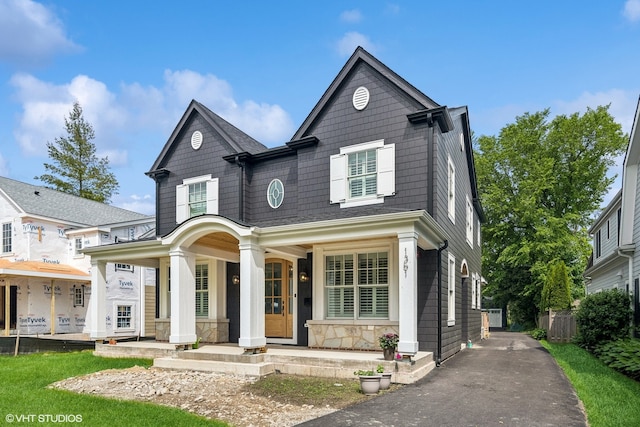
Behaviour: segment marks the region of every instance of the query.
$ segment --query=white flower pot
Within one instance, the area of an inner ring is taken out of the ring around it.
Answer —
[[[359,376],[361,389],[364,395],[374,395],[378,393],[380,389],[381,376],[377,375],[372,376]]]
[[[381,375],[380,386],[380,390],[385,390],[389,388],[391,383],[391,379],[392,373],[383,372]]]

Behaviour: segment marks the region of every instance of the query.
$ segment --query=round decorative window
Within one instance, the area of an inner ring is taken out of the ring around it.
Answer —
[[[282,182],[278,179],[273,179],[270,183],[267,190],[267,199],[270,207],[277,209],[282,204],[284,197],[284,186]]]
[[[360,111],[364,109],[369,104],[370,95],[368,89],[360,85],[355,91],[352,98],[352,102],[355,109]]]
[[[202,133],[199,131],[194,131],[191,137],[191,145],[194,150],[198,150],[201,146],[202,145],[203,137]]]

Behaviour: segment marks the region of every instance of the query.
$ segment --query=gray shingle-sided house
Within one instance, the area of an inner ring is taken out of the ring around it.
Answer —
[[[86,319],[91,318],[90,307],[92,303],[90,258],[82,252],[87,247],[120,240],[132,240],[154,232],[155,218],[39,186],[0,177],[0,222],[2,229],[2,246],[0,250],[0,326],[2,335],[31,335],[73,333],[84,333],[93,328]],[[111,337],[139,335],[153,335],[154,317],[144,318],[148,308],[155,312],[155,269],[142,269],[135,265],[111,263],[106,267],[105,297],[99,302],[106,334]]]
[[[236,343],[248,351],[257,351],[271,342],[317,348],[378,349],[378,336],[388,332],[399,333],[398,352],[410,356],[420,350],[431,351],[444,360],[469,342],[481,339],[480,281],[481,269],[480,228],[483,216],[477,190],[467,107],[450,108],[436,103],[363,49],[358,47],[289,141],[269,149],[196,101],[192,101],[146,175],[156,180],[156,239],[89,248],[95,267],[91,284],[100,296],[104,287],[105,262],[141,263],[159,269],[156,339],[187,345],[195,341]],[[97,324],[91,336],[101,339],[105,328]]]
[[[640,254],[636,249],[636,242],[640,241],[640,131],[638,127],[640,123],[640,99],[639,101],[623,166],[623,183],[621,191],[617,194],[594,222],[589,231],[593,238],[593,254],[585,273],[587,294],[609,289],[619,289],[629,293],[632,300],[634,332],[637,337],[640,326]]]

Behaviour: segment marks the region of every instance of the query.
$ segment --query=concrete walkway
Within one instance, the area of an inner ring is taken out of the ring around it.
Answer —
[[[544,348],[535,340],[524,334],[505,332],[492,332],[490,338],[474,344],[473,348],[465,350],[446,361],[421,380],[396,392],[385,394],[347,409],[301,424],[308,427],[345,426],[534,426],[587,426],[586,418],[576,394],[562,371]]]

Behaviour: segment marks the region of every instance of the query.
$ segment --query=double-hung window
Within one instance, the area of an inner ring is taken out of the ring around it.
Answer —
[[[395,144],[384,144],[384,139],[340,148],[340,153],[330,157],[330,203],[340,203],[341,208],[373,204],[384,203],[384,197],[395,195]]]
[[[84,307],[85,300],[84,299],[84,292],[85,286],[83,285],[79,285],[81,286],[74,286],[73,289],[73,306],[76,307]]]
[[[208,270],[208,264],[197,264],[195,274],[196,309],[196,316],[202,316],[207,317],[209,313],[209,292],[208,283],[209,279]]]
[[[192,217],[204,214],[218,214],[218,178],[212,178],[210,174],[183,180],[183,184],[176,186],[176,222],[180,223]]]
[[[325,283],[327,318],[346,318],[350,319],[365,318],[388,318],[389,312],[389,265],[388,252],[358,252],[325,256]]]
[[[455,284],[456,276],[456,270],[455,257],[449,253],[448,262],[448,308],[447,323],[449,327],[455,325],[456,296],[455,294],[456,282]]]
[[[12,223],[2,223],[2,253],[12,253]]]
[[[448,215],[451,221],[455,224],[455,167],[450,156],[448,158],[448,196],[447,194],[448,202]]]

